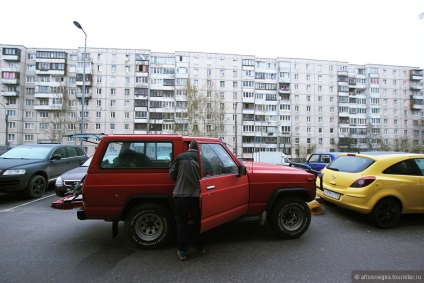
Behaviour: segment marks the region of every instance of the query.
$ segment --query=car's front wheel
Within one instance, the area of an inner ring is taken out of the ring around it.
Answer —
[[[282,200],[275,205],[271,211],[268,217],[268,222],[271,228],[276,235],[282,238],[287,239],[294,239],[299,237],[304,234],[307,230],[310,224],[311,218],[311,213],[307,204],[304,200],[294,197],[290,197]]]
[[[38,198],[42,196],[42,195],[45,191],[47,187],[47,182],[45,178],[39,175],[34,175],[30,180],[24,192],[27,197],[32,198]]]
[[[401,209],[399,203],[395,200],[391,198],[386,198],[381,200],[377,203],[372,211],[369,215],[369,218],[372,224],[380,228],[386,229],[394,227],[398,222],[400,218],[401,213]]]
[[[142,204],[142,205],[135,207],[128,215],[125,221],[125,229],[130,241],[136,246],[145,249],[155,248],[156,247],[161,246],[167,243],[173,234],[174,223],[171,214],[167,208],[157,204]]]

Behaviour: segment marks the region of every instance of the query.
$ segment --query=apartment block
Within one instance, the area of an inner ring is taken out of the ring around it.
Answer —
[[[0,45],[0,93],[0,144],[16,145],[21,144],[53,142],[79,144],[81,134],[89,140],[82,143],[89,155],[97,148],[95,141],[103,134],[162,134],[205,135],[219,137],[242,159],[251,160],[254,152],[282,152],[294,159],[302,159],[312,152],[325,151],[392,150],[422,152],[424,127],[423,70],[417,67],[378,65],[357,65],[346,62],[293,58],[258,58],[250,55],[191,52],[162,53],[139,49],[87,48],[86,55],[83,48],[70,49],[28,48],[20,45]]]

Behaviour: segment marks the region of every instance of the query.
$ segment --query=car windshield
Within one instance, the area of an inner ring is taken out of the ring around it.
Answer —
[[[346,156],[339,156],[330,163],[326,168],[330,170],[343,172],[354,173],[362,172],[372,164],[374,163],[374,160],[369,158],[357,156],[353,156],[350,155]]]
[[[85,161],[81,166],[82,167],[89,167],[90,163],[91,163],[92,157],[91,157]]]
[[[23,147],[16,147],[6,152],[2,155],[1,154],[0,158],[11,159],[34,159],[38,160],[41,159],[45,159],[49,154],[51,150],[51,148],[47,147],[36,147],[27,146]]]

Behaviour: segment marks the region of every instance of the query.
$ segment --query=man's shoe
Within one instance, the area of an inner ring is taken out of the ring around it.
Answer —
[[[205,248],[200,248],[202,249],[198,249],[198,254],[203,255],[206,253],[206,252]]]
[[[186,259],[186,253],[182,251],[178,250],[177,249],[177,254],[179,258],[181,261],[185,261]]]

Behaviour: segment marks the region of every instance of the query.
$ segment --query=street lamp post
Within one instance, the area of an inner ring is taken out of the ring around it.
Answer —
[[[82,93],[81,100],[82,108],[81,123],[81,127],[80,131],[81,135],[81,147],[83,147],[83,143],[84,137],[83,139],[84,131],[84,117],[85,97],[85,83],[86,77],[85,79],[86,73],[86,49],[87,35],[83,28],[82,27],[77,21],[73,21],[73,24],[78,28],[82,30],[85,36],[84,50],[83,59],[83,80]]]
[[[5,145],[7,151],[8,149],[8,114],[5,106],[1,103],[0,104],[4,109],[5,113]]]

